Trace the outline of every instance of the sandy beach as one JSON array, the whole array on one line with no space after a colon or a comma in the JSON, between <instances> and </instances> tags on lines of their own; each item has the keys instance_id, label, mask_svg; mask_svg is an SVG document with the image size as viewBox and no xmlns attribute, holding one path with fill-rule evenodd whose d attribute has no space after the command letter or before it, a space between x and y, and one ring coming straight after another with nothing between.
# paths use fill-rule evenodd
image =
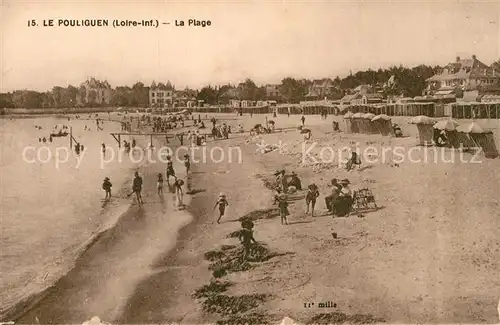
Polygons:
<instances>
[{"instance_id":1,"label":"sandy beach","mask_svg":"<svg viewBox=\"0 0 500 325\"><path fill-rule=\"evenodd\" d=\"M191 296L197 289L211 281L213 275L203 255L224 245L239 245L236 238L227 238L230 233L241 228L238 219L251 213L255 219L254 238L272 251L282 254L261 263L252 263L252 270L231 273L217 280L234 283L223 295L233 296L265 294L269 296L258 306L239 316L244 318L255 312L265 315L267 322L277 321L286 316L305 323L324 313L356 322L494 323L497 318L499 266L494 257L500 253L499 223L500 160L483 160L481 164L461 163L401 163L396 167L387 162L365 163L361 169L348 172L336 164L302 165L300 157L303 138L293 127L298 125L300 116L278 116L277 127L287 129L255 139L247 134L233 133L229 140L210 142L206 146L241 147L242 163L230 162L194 164L190 181L194 194L185 211L174 211L168 193L162 201L155 193L155 175L165 169L160 163L144 167L145 206L132 205L115 228L105 233L80 260L76 268L56 284L51 292L35 307L16 322L21 323L77 323L96 315L106 321L118 323L208 323L224 319L222 314L204 312L202 301ZM262 179L273 181L273 171L282 168L299 175L304 187L314 181L321 190L315 217L305 214L304 199L290 201L289 226L281 226L278 215L266 211L273 208L273 194ZM379 210L346 218L333 218L325 212L324 197L329 191L327 184L332 177L350 179L353 189L367 187L373 191ZM355 140L363 147L369 145L413 147L416 139L331 133L331 117L324 121L315 116L307 116L306 125L313 130L313 140L323 146L342 147ZM227 193L230 206L220 225L216 224L216 212L212 211L219 192ZM262 139L269 143L286 142L286 152L256 153L256 143ZM265 120L263 114L227 121L231 125L244 124L246 129ZM411 133L411 125L403 125L406 134ZM339 234L337 239L332 238L332 232ZM318 308L320 302L329 307Z\"/></svg>"}]
</instances>

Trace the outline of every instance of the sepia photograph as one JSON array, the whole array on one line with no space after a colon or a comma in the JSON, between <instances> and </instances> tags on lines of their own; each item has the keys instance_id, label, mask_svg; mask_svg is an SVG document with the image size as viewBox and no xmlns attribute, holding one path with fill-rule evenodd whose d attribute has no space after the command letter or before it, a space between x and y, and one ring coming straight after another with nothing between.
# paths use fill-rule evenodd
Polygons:
<instances>
[{"instance_id":1,"label":"sepia photograph","mask_svg":"<svg viewBox=\"0 0 500 325\"><path fill-rule=\"evenodd\" d=\"M33 324L117 325L122 324L305 325L328 324L500 324L500 1L264 1L257 1L0 0L0 325Z\"/></svg>"}]
</instances>

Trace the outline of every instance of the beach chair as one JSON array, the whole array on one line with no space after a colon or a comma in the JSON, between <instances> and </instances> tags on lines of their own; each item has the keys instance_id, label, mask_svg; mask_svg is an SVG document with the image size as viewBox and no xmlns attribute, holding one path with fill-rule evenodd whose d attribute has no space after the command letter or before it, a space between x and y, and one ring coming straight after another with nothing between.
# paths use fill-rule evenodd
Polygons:
<instances>
[{"instance_id":1,"label":"beach chair","mask_svg":"<svg viewBox=\"0 0 500 325\"><path fill-rule=\"evenodd\" d=\"M351 212L358 212L366 210L374 210L378 209L374 196L371 190L367 188L361 188L363 189L356 190L354 191L353 198L353 202Z\"/></svg>"}]
</instances>

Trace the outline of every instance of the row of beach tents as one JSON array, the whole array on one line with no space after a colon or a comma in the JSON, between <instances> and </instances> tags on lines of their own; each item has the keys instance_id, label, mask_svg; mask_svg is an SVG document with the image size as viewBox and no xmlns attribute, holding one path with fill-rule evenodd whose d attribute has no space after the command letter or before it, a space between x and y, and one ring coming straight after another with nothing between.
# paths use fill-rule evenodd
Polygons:
<instances>
[{"instance_id":1,"label":"row of beach tents","mask_svg":"<svg viewBox=\"0 0 500 325\"><path fill-rule=\"evenodd\" d=\"M497 150L493 133L485 130L475 122L471 122L466 124L461 124L452 119L440 120L441 121L425 116L416 116L409 122L416 125L418 130L419 144L424 146L434 144L436 135L444 131L448 140L450 146L454 148L460 148L466 150L477 148L481 148L487 158L495 158L499 156L498 150Z\"/></svg>"},{"instance_id":2,"label":"row of beach tents","mask_svg":"<svg viewBox=\"0 0 500 325\"><path fill-rule=\"evenodd\" d=\"M390 116L384 114L376 115L372 113L356 113L348 112L344 115L345 127L347 133L379 134L386 135L391 135L393 132L393 128Z\"/></svg>"}]
</instances>

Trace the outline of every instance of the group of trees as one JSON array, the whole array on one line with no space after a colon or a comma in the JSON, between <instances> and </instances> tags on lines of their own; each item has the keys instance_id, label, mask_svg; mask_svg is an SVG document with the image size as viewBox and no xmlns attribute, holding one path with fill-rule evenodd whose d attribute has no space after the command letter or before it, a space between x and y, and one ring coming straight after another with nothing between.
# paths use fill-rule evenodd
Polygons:
<instances>
[{"instance_id":1,"label":"group of trees","mask_svg":"<svg viewBox=\"0 0 500 325\"><path fill-rule=\"evenodd\" d=\"M126 106L135 107L149 107L149 87L147 87L141 82L136 82L132 87L122 86L116 87L111 98L110 105L115 106L119 106L128 107Z\"/></svg>"},{"instance_id":2,"label":"group of trees","mask_svg":"<svg viewBox=\"0 0 500 325\"><path fill-rule=\"evenodd\" d=\"M98 102L97 90L90 90L87 97L87 91L83 86L79 88L72 86L65 87L55 86L51 91L45 92L40 92L28 90L19 90L9 93L0 93L0 108L70 108L79 106L88 106L92 107L99 106L122 106L145 107L149 107L149 87L145 87L143 83L138 82L131 87L120 86L111 91L109 100Z\"/></svg>"},{"instance_id":3,"label":"group of trees","mask_svg":"<svg viewBox=\"0 0 500 325\"><path fill-rule=\"evenodd\" d=\"M401 95L410 97L421 96L426 86L426 79L439 72L441 68L437 66L433 67L424 65L421 65L410 69L402 66L384 69L360 71L342 78L338 77L329 80L334 89L328 97L330 99L337 99L348 93L353 89L360 85L371 85L375 89L380 91L385 96ZM202 88L198 95L198 100L203 100L209 104L227 104L229 99L250 100L256 101L261 100L277 100L282 102L297 103L304 100L315 80L298 79L287 77L281 80L279 87L280 96L268 98L266 95L266 90L265 86L257 86L250 78L236 86L227 85L220 87L209 86ZM395 82L389 85L386 83L393 75Z\"/></svg>"}]
</instances>

